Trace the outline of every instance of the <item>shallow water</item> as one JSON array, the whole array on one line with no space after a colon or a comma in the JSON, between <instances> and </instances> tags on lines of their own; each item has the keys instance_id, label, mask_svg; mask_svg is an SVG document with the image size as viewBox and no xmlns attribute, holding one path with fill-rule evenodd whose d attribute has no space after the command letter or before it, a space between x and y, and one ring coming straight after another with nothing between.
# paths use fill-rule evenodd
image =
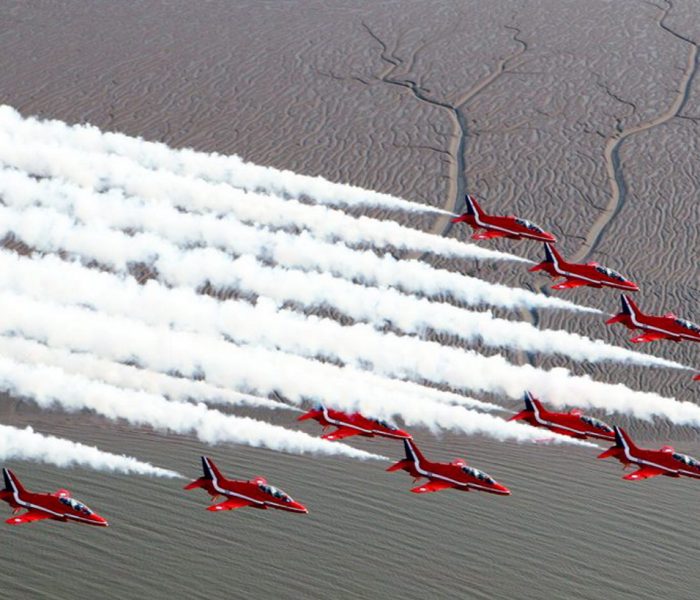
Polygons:
<instances>
[{"instance_id":1,"label":"shallow water","mask_svg":"<svg viewBox=\"0 0 700 600\"><path fill-rule=\"evenodd\" d=\"M178 471L193 479L200 475L199 454L208 453L227 476L245 478L261 475L309 507L309 515L243 509L215 515L205 510L209 498L202 490L183 491L184 481L129 477L24 463L9 463L29 489L46 492L63 486L111 522L108 529L49 522L17 527L4 526L0 555L0 571L8 597L54 598L209 597L223 593L232 597L279 598L378 598L382 597L497 598L697 598L700 527L694 517L699 482L664 478L636 483L623 481L620 463L594 459L599 450L568 447L521 445L450 435L437 439L424 429L414 432L426 455L441 461L461 456L511 488L512 497L448 491L422 496L409 493L412 481L405 473L385 473L386 463L287 455L243 447L204 447L192 440L115 427L88 417L38 414L23 410L13 421L115 451L120 450ZM402 454L401 444L380 440L361 440L356 444L398 460ZM700 446L684 442L679 448L698 455ZM281 412L276 420L293 419L292 413ZM312 422L303 429L317 431Z\"/></svg>"},{"instance_id":2,"label":"shallow water","mask_svg":"<svg viewBox=\"0 0 700 600\"><path fill-rule=\"evenodd\" d=\"M578 250L611 193L603 154L606 141L622 128L644 124L673 105L689 45L658 26L661 11L650 4L534 2L450 3L446 2L316 3L209 2L204 12L191 3L5 3L0 10L0 100L23 112L95 125L180 146L237 153L252 161L342 181L449 208L455 204L455 160L445 154L457 133L449 112L386 80L391 56L401 60L392 77L416 80L428 94L451 101L473 89L525 40L526 53L464 106L466 185L491 199L494 205L555 228L568 255ZM0 526L0 587L3 597L24 599L199 598L352 599L385 598L649 599L696 600L700 594L698 502L700 482L662 478L636 483L623 481L620 463L594 459L601 450L500 443L485 438L413 432L429 457L446 461L460 455L512 489L511 497L449 491L422 496L410 494L411 480L405 473L385 473L386 463L287 455L239 446L205 447L191 439L124 427L86 414L39 413L29 405L0 396L0 421L88 443L199 477L199 456L206 452L230 477L264 476L310 508L309 516L245 509L216 515L206 511L206 493L182 491L183 481L121 476L21 462L8 462L29 489L48 492L64 486L111 522L108 529L49 522L18 527ZM620 153L629 194L592 258L621 269L644 287L644 305L660 312L673 309L697 321L698 167L690 151L698 136L692 119L678 119L627 139ZM614 365L577 364L574 371L698 402L700 383L691 384L688 373ZM700 457L697 431L620 418L640 442L656 448L675 439L678 449ZM598 318L553 311L523 317L624 345L626 331L604 328ZM541 286L519 266L431 260L443 267L522 287ZM676 1L665 23L698 40L696 5ZM642 350L700 367L697 346L665 344ZM566 298L612 312L617 294L603 290L575 290ZM352 440L351 444L399 459L402 445L380 440ZM490 246L538 259L538 248L496 241ZM294 427L294 413L260 413L261 418ZM691 87L685 111L692 116L699 112L697 91ZM443 231L430 216L413 219L414 227ZM537 364L573 366L563 359L536 357ZM363 23L388 47L385 54ZM314 423L303 423L305 432L319 431ZM465 239L465 232L454 228L447 233Z\"/></svg>"}]
</instances>

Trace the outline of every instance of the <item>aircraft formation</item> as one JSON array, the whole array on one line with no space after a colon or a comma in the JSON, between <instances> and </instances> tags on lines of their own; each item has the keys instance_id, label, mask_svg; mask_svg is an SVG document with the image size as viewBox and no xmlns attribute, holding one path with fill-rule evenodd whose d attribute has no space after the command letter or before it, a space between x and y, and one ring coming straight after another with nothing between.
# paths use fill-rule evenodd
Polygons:
<instances>
[{"instance_id":1,"label":"aircraft formation","mask_svg":"<svg viewBox=\"0 0 700 600\"><path fill-rule=\"evenodd\" d=\"M466 195L466 213L452 219L452 223L466 222L475 232L470 239L478 240L498 238L527 239L544 242L545 260L529 269L531 272L544 271L554 279L564 278L563 282L553 285L551 289L560 290L585 286L598 288L608 287L629 292L639 291L637 284L629 280L616 271L594 262L582 264L567 262L555 248L556 239L554 235L545 231L540 227L524 219L514 216L494 216L486 214L474 197ZM642 330L644 334L630 339L634 343L639 343L663 340L700 342L700 326L671 313L660 316L644 314L629 296L621 294L622 311L607 321L606 324L622 323L631 330ZM696 374L692 379L700 381L700 374Z\"/></svg>"},{"instance_id":2,"label":"aircraft formation","mask_svg":"<svg viewBox=\"0 0 700 600\"><path fill-rule=\"evenodd\" d=\"M415 480L428 480L410 491L419 494L445 490L480 491L497 495L510 495L511 491L488 474L472 466L460 457L448 463L430 461L422 453L411 434L386 421L356 413L350 414L323 406L317 406L299 417L298 421L315 420L324 428L335 427L333 431L320 437L334 442L354 436L387 438L403 441L404 457L388 468L389 472L404 470ZM524 396L525 409L510 418L511 422L520 420L554 433L583 440L596 439L614 442L613 446L597 457L601 459L614 457L626 467L635 465L638 469L622 478L634 481L660 476L700 478L700 461L667 446L655 450L638 447L624 430L587 415L575 408L567 413L550 411L527 390ZM466 195L466 213L453 219L453 223L465 222L475 230L472 239L479 240L499 238L528 239L544 243L545 260L531 268L531 272L544 271L555 279L564 278L563 282L554 285L551 289L560 290L586 286L598 288L605 287L631 292L640 291L637 285L616 271L593 262L581 264L567 262L555 248L556 237L528 220L513 216L495 216L486 214L473 196ZM186 490L202 488L215 500L223 496L224 501L209 506L207 510L217 512L247 507L307 514L309 509L260 476L247 481L226 478L210 458L203 456L201 460L203 475L185 486ZM16 525L49 519L106 527L109 522L73 497L64 488L53 493L34 493L26 490L12 471L3 468L4 487L0 492L0 499L11 505L14 515L5 522ZM622 311L608 320L605 324L621 323L632 330L642 330L642 334L631 339L634 344L662 340L700 342L700 327L671 313L656 316L643 313L628 295L621 294ZM693 378L700 380L700 373Z\"/></svg>"}]
</instances>

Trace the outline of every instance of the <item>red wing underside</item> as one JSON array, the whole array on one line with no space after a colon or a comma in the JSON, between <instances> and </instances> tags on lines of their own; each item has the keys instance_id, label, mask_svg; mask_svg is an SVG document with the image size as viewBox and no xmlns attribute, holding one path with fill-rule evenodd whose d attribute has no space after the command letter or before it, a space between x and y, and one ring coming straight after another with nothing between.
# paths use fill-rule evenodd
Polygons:
<instances>
[{"instance_id":1,"label":"red wing underside","mask_svg":"<svg viewBox=\"0 0 700 600\"><path fill-rule=\"evenodd\" d=\"M675 338L669 335L662 333L653 332L649 332L631 339L632 343L643 343L656 341L666 339L670 340L674 340Z\"/></svg>"},{"instance_id":2,"label":"red wing underside","mask_svg":"<svg viewBox=\"0 0 700 600\"><path fill-rule=\"evenodd\" d=\"M549 430L557 434L575 438L583 439L587 436L580 434L578 434L569 430L557 428L558 427L549 427Z\"/></svg>"},{"instance_id":3,"label":"red wing underside","mask_svg":"<svg viewBox=\"0 0 700 600\"><path fill-rule=\"evenodd\" d=\"M490 230L482 233L477 233L472 236L472 239L477 240L493 239L498 238L519 237L514 234L506 232Z\"/></svg>"},{"instance_id":4,"label":"red wing underside","mask_svg":"<svg viewBox=\"0 0 700 600\"><path fill-rule=\"evenodd\" d=\"M43 520L52 518L46 513L34 510L30 510L22 515L14 516L6 520L6 523L13 525L17 525Z\"/></svg>"},{"instance_id":5,"label":"red wing underside","mask_svg":"<svg viewBox=\"0 0 700 600\"><path fill-rule=\"evenodd\" d=\"M434 481L429 482L412 489L411 492L416 493L422 493L437 492L442 490L454 488L455 486L451 484L446 482Z\"/></svg>"},{"instance_id":6,"label":"red wing underside","mask_svg":"<svg viewBox=\"0 0 700 600\"><path fill-rule=\"evenodd\" d=\"M208 507L207 510L212 511L217 511L232 510L244 507L253 506L253 503L244 499L229 499L221 503L214 505Z\"/></svg>"},{"instance_id":7,"label":"red wing underside","mask_svg":"<svg viewBox=\"0 0 700 600\"><path fill-rule=\"evenodd\" d=\"M589 285L589 283L585 281L577 279L568 279L561 283L555 285L551 288L556 290L567 289L571 289L575 288Z\"/></svg>"},{"instance_id":8,"label":"red wing underside","mask_svg":"<svg viewBox=\"0 0 700 600\"><path fill-rule=\"evenodd\" d=\"M663 470L649 466L642 466L636 471L623 477L623 479L634 481L647 479L655 477L663 474L665 472Z\"/></svg>"},{"instance_id":9,"label":"red wing underside","mask_svg":"<svg viewBox=\"0 0 700 600\"><path fill-rule=\"evenodd\" d=\"M340 440L356 435L360 433L357 429L341 426L336 430L328 434L323 435L321 438L330 441L335 441Z\"/></svg>"}]
</instances>

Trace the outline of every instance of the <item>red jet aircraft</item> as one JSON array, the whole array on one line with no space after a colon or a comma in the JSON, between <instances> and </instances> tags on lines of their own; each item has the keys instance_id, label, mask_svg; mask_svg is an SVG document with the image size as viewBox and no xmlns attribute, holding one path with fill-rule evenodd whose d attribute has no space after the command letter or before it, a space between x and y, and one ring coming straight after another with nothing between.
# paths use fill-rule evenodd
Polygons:
<instances>
[{"instance_id":1,"label":"red jet aircraft","mask_svg":"<svg viewBox=\"0 0 700 600\"><path fill-rule=\"evenodd\" d=\"M634 343L649 342L666 339L678 342L685 340L700 342L700 326L678 317L672 313L661 316L653 316L642 313L636 305L628 296L621 295L622 312L605 322L609 325L620 322L632 330L639 329L644 330L644 334L630 339Z\"/></svg>"},{"instance_id":2,"label":"red jet aircraft","mask_svg":"<svg viewBox=\"0 0 700 600\"><path fill-rule=\"evenodd\" d=\"M639 465L638 470L623 477L623 479L635 481L662 475L673 477L687 476L694 478L700 478L700 461L687 455L676 452L672 446L665 446L658 450L654 450L637 447L632 441L627 433L619 427L615 427L616 445L601 454L597 458L604 459L610 457L616 458L626 466L632 464Z\"/></svg>"},{"instance_id":3,"label":"red jet aircraft","mask_svg":"<svg viewBox=\"0 0 700 600\"><path fill-rule=\"evenodd\" d=\"M218 504L210 506L206 510L214 511L231 510L248 506L260 509L274 508L299 513L309 513L305 506L295 501L283 491L268 484L264 478L258 477L249 481L231 480L224 477L210 458L206 457L201 457L204 475L198 479L185 486L186 490L198 488L203 488L211 495L213 500L220 496L224 496L228 499Z\"/></svg>"},{"instance_id":4,"label":"red jet aircraft","mask_svg":"<svg viewBox=\"0 0 700 600\"><path fill-rule=\"evenodd\" d=\"M309 411L297 419L301 421L311 419L315 420L325 428L329 426L338 427L334 432L323 435L322 439L333 441L339 440L356 435L371 437L377 436L391 438L410 439L412 435L382 420L369 418L358 413L350 414L330 409L322 405Z\"/></svg>"},{"instance_id":5,"label":"red jet aircraft","mask_svg":"<svg viewBox=\"0 0 700 600\"><path fill-rule=\"evenodd\" d=\"M72 498L67 490L62 489L52 494L44 493L33 493L26 490L11 470L3 468L4 489L0 491L0 499L11 505L15 514L22 509L27 509L26 513L6 519L6 523L16 525L48 519L66 522L71 521L98 526L108 526L108 522L102 517L93 512L84 504Z\"/></svg>"},{"instance_id":6,"label":"red jet aircraft","mask_svg":"<svg viewBox=\"0 0 700 600\"><path fill-rule=\"evenodd\" d=\"M510 421L523 420L533 426L546 428L555 433L581 439L593 438L614 440L614 430L604 422L589 416L584 415L580 409L573 408L569 413L559 413L546 410L538 399L533 396L530 392L526 392L524 398L526 409L509 419Z\"/></svg>"},{"instance_id":7,"label":"red jet aircraft","mask_svg":"<svg viewBox=\"0 0 700 600\"><path fill-rule=\"evenodd\" d=\"M412 439L404 439L404 443L406 458L399 461L386 470L390 472L400 470L406 471L413 476L415 481L424 477L428 479L428 483L419 486L410 490L415 493L435 492L447 489L456 489L462 491L469 491L473 489L501 495L509 495L510 491L504 486L498 483L486 473L467 465L463 459L457 459L449 463L440 463L427 461Z\"/></svg>"},{"instance_id":8,"label":"red jet aircraft","mask_svg":"<svg viewBox=\"0 0 700 600\"><path fill-rule=\"evenodd\" d=\"M477 232L472 235L472 239L479 240L504 237L514 239L520 239L525 238L545 242L556 242L555 236L545 231L538 226L524 219L513 216L496 216L486 215L473 196L467 195L465 199L467 212L458 217L451 219L452 223L466 222ZM479 229L484 229L485 233L478 233Z\"/></svg>"},{"instance_id":9,"label":"red jet aircraft","mask_svg":"<svg viewBox=\"0 0 700 600\"><path fill-rule=\"evenodd\" d=\"M528 270L532 272L543 270L555 279L565 277L565 281L551 287L556 290L567 289L585 286L600 288L604 286L632 291L639 291L638 286L625 278L617 272L593 262L585 264L571 263L565 261L553 245L546 243L545 248L546 260Z\"/></svg>"}]
</instances>

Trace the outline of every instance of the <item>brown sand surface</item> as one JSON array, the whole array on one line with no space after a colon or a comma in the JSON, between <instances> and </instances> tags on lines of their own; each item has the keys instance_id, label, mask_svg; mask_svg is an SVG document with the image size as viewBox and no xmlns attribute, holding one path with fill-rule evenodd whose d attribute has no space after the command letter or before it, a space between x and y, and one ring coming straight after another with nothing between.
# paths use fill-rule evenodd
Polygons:
<instances>
[{"instance_id":1,"label":"brown sand surface","mask_svg":"<svg viewBox=\"0 0 700 600\"><path fill-rule=\"evenodd\" d=\"M490 210L521 214L558 234L563 254L615 267L639 283L638 303L650 312L674 312L698 322L700 231L698 144L700 93L697 77L700 7L692 0L668 2L535 2L151 2L147 3L5 2L0 7L0 101L29 114L94 125L182 147L238 154L253 162L353 184L449 209L461 208L465 189L482 196ZM116 523L108 532L50 525L8 531L0 553L0 585L16 598L209 597L221 590L233 597L278 598L472 597L519 598L698 598L697 484L667 480L634 485L621 481L618 465L593 460L594 451L524 446L418 431L427 450L444 459L462 455L509 484L515 495L506 499L455 493L419 498L407 493L408 479L382 471L382 465L289 456L245 448L219 447L212 454L235 475L264 474L311 507L308 519L254 511L214 515L202 511L204 497L181 494L178 483L17 464L33 488L68 485ZM124 452L194 475L197 454L212 451L193 441L118 427L88 416L40 413L5 397L0 400L1 420ZM576 372L697 403L700 387L683 371L572 363L561 358L509 354L514 361L566 366ZM426 258L435 265L550 294L547 281L516 265ZM605 327L599 317L542 310L515 316L625 345L629 331ZM617 418L650 445L674 440L691 454L700 452L695 430ZM700 368L699 345L668 343L639 349ZM613 313L619 302L614 291L578 289L565 297ZM411 225L467 240L468 232L426 215ZM538 245L492 241L489 246L539 259ZM395 457L394 445L359 443Z\"/></svg>"}]
</instances>

